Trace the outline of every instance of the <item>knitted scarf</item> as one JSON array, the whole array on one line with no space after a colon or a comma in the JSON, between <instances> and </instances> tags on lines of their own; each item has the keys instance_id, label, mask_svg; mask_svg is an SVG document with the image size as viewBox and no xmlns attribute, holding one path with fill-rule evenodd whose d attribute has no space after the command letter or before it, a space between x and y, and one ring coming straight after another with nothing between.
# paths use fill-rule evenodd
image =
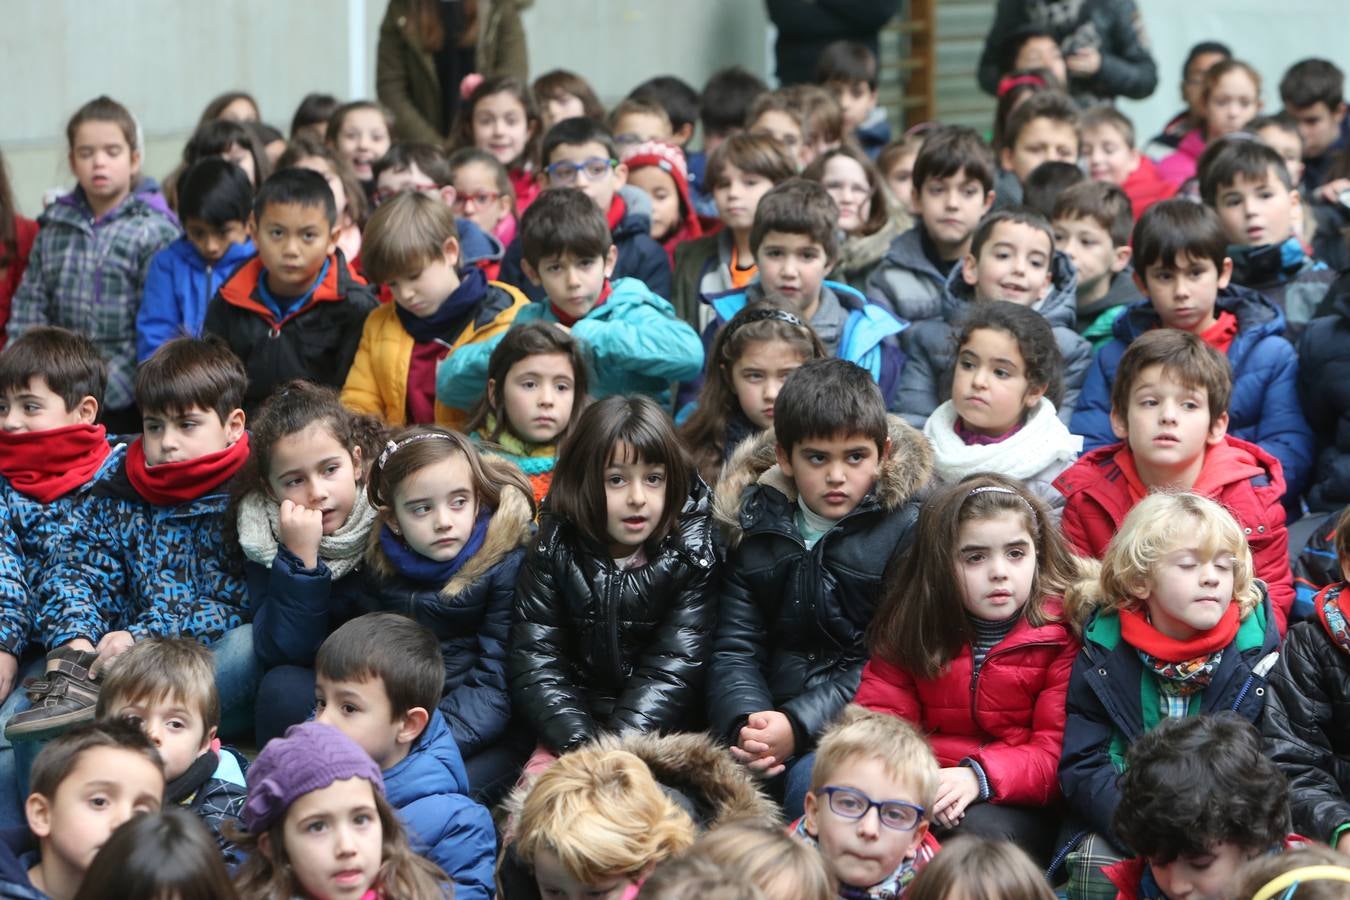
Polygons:
<instances>
[{"instance_id":1,"label":"knitted scarf","mask_svg":"<svg viewBox=\"0 0 1350 900\"><path fill-rule=\"evenodd\" d=\"M147 502L156 506L168 506L190 501L206 495L232 478L247 460L249 453L249 437L246 431L236 443L220 451L185 461L148 466L145 457L142 437L137 437L128 448L125 463L127 476L134 490Z\"/></svg>"},{"instance_id":2,"label":"knitted scarf","mask_svg":"<svg viewBox=\"0 0 1350 900\"><path fill-rule=\"evenodd\" d=\"M492 514L491 510L484 509L479 513L470 536L454 559L443 562L432 560L409 547L402 537L393 533L387 524L382 526L379 533L380 546L395 569L401 575L414 582L439 588L447 584L451 579L483 546Z\"/></svg>"},{"instance_id":3,"label":"knitted scarf","mask_svg":"<svg viewBox=\"0 0 1350 900\"><path fill-rule=\"evenodd\" d=\"M331 535L323 535L320 540L319 558L327 567L334 581L356 570L361 563L370 532L376 520L376 511L369 503L365 491L358 486L353 506L345 522ZM240 547L248 559L270 568L279 551L279 503L261 490L253 490L239 504L237 524Z\"/></svg>"},{"instance_id":4,"label":"knitted scarf","mask_svg":"<svg viewBox=\"0 0 1350 900\"><path fill-rule=\"evenodd\" d=\"M1029 479L1057 462L1066 466L1076 459L1082 448L1083 438L1070 433L1065 425L1058 419L1054 405L1043 397L1028 416L1022 427L997 444L966 444L956 432L957 413L952 401L943 402L929 417L923 430L934 450L934 472L943 482L954 483L973 473L992 471L1016 479Z\"/></svg>"},{"instance_id":5,"label":"knitted scarf","mask_svg":"<svg viewBox=\"0 0 1350 900\"><path fill-rule=\"evenodd\" d=\"M1239 627L1237 603L1230 603L1219 622L1211 629L1188 641L1180 641L1166 636L1154 627L1144 612L1137 610L1121 610L1120 615L1122 639L1137 651L1147 670L1157 677L1162 694L1180 697L1189 697L1204 690L1210 683L1221 661L1223 650L1232 643Z\"/></svg>"},{"instance_id":6,"label":"knitted scarf","mask_svg":"<svg viewBox=\"0 0 1350 900\"><path fill-rule=\"evenodd\" d=\"M0 472L18 492L43 504L50 503L92 479L111 451L104 425L72 425L36 432L0 432Z\"/></svg>"},{"instance_id":7,"label":"knitted scarf","mask_svg":"<svg viewBox=\"0 0 1350 900\"><path fill-rule=\"evenodd\" d=\"M468 324L487 290L486 276L479 268L471 268L463 273L460 283L438 309L425 318L416 316L401 306L395 305L395 313L404 328L416 343L426 344L440 342L447 346L452 346Z\"/></svg>"},{"instance_id":8,"label":"knitted scarf","mask_svg":"<svg viewBox=\"0 0 1350 900\"><path fill-rule=\"evenodd\" d=\"M519 438L507 428L502 428L495 440L489 440L487 436L498 430L495 416L489 415L485 421L482 432L475 431L470 435L471 439L514 464L529 477L551 471L556 465L557 444L529 444Z\"/></svg>"},{"instance_id":9,"label":"knitted scarf","mask_svg":"<svg viewBox=\"0 0 1350 900\"><path fill-rule=\"evenodd\" d=\"M1345 583L1334 583L1321 590L1315 600L1317 616L1327 634L1342 652L1350 653L1350 620L1341 597Z\"/></svg>"}]
</instances>

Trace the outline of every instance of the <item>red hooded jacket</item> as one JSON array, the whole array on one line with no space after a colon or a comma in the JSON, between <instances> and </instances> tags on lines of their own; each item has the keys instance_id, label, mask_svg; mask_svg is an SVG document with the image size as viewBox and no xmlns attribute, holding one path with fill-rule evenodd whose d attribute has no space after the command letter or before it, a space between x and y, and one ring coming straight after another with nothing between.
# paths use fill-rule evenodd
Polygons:
<instances>
[{"instance_id":1,"label":"red hooded jacket","mask_svg":"<svg viewBox=\"0 0 1350 900\"><path fill-rule=\"evenodd\" d=\"M1023 619L988 654L978 676L972 676L973 658L969 643L936 679L924 679L874 657L866 665L854 702L876 711L888 713L908 721L927 735L940 766L953 767L968 758L979 764L988 781L992 802L1041 807L1060 798L1057 770L1063 741L1067 684L1080 645L1063 621L1035 627ZM1060 599L1047 597L1043 608L1048 616L1064 616Z\"/></svg>"},{"instance_id":2,"label":"red hooded jacket","mask_svg":"<svg viewBox=\"0 0 1350 900\"><path fill-rule=\"evenodd\" d=\"M1138 164L1120 186L1131 202L1133 217L1136 222L1147 208L1156 202L1173 197L1177 192L1177 186L1163 178L1158 172L1155 162L1141 153Z\"/></svg>"},{"instance_id":3,"label":"red hooded jacket","mask_svg":"<svg viewBox=\"0 0 1350 900\"><path fill-rule=\"evenodd\" d=\"M1256 576L1266 583L1280 634L1284 634L1294 595L1282 498L1286 489L1280 461L1258 446L1229 435L1207 452L1201 473L1191 490L1225 505L1242 527L1251 548ZM1141 488L1126 444L1116 443L1088 452L1055 480L1054 485L1066 498L1061 525L1064 536L1079 553L1101 559L1111 539L1134 504L1134 497Z\"/></svg>"}]
</instances>

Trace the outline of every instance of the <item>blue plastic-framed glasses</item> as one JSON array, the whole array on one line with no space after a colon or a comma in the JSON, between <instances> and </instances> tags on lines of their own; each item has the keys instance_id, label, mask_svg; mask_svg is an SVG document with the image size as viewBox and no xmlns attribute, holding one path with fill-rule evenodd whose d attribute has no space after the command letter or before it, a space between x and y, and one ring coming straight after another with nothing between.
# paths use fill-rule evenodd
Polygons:
<instances>
[{"instance_id":1,"label":"blue plastic-framed glasses","mask_svg":"<svg viewBox=\"0 0 1350 900\"><path fill-rule=\"evenodd\" d=\"M816 795L825 794L830 811L844 819L857 821L862 818L873 808L877 808L880 823L887 828L899 831L912 831L924 817L925 811L922 806L898 800L876 801L856 789L845 787L827 786L815 790Z\"/></svg>"}]
</instances>

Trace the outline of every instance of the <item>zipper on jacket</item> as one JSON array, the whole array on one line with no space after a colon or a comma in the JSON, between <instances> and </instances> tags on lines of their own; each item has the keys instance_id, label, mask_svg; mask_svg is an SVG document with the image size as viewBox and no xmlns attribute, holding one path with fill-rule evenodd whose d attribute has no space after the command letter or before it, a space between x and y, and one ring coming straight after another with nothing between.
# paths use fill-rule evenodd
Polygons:
<instances>
[{"instance_id":1,"label":"zipper on jacket","mask_svg":"<svg viewBox=\"0 0 1350 900\"><path fill-rule=\"evenodd\" d=\"M209 305L214 293L213 288L213 264L207 263L205 270L205 288L206 286L203 309L204 311Z\"/></svg>"},{"instance_id":2,"label":"zipper on jacket","mask_svg":"<svg viewBox=\"0 0 1350 900\"><path fill-rule=\"evenodd\" d=\"M1002 642L994 647L987 653L983 664L977 669L973 668L970 691L971 714L972 720L977 727L983 728L979 721L976 701L978 684L981 674L994 656L1026 648L1036 647L1053 646L1055 642L1049 641L1036 641L1018 644L1014 647L1001 647ZM972 665L973 661L973 646L972 648Z\"/></svg>"},{"instance_id":3,"label":"zipper on jacket","mask_svg":"<svg viewBox=\"0 0 1350 900\"><path fill-rule=\"evenodd\" d=\"M622 572L614 561L609 561L610 572L607 572L607 581L605 590L608 624L608 632L616 690L622 694L624 679L619 648L617 604Z\"/></svg>"}]
</instances>

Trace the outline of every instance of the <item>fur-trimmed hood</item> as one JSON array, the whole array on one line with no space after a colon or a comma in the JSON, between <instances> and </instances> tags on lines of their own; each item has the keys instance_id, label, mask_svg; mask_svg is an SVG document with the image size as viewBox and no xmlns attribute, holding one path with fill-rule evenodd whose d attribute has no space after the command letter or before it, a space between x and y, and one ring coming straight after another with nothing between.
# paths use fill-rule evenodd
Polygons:
<instances>
[{"instance_id":1,"label":"fur-trimmed hood","mask_svg":"<svg viewBox=\"0 0 1350 900\"><path fill-rule=\"evenodd\" d=\"M795 483L777 464L775 432L770 427L757 437L744 441L732 455L717 486L714 508L715 521L723 528L731 546L737 545L743 534L743 521L740 513L742 495L749 486L756 484L775 489L795 505L798 495ZM923 434L896 415L888 415L888 429L891 446L891 453L883 462L873 494L879 506L886 511L897 509L928 484L933 474L932 448Z\"/></svg>"}]
</instances>

